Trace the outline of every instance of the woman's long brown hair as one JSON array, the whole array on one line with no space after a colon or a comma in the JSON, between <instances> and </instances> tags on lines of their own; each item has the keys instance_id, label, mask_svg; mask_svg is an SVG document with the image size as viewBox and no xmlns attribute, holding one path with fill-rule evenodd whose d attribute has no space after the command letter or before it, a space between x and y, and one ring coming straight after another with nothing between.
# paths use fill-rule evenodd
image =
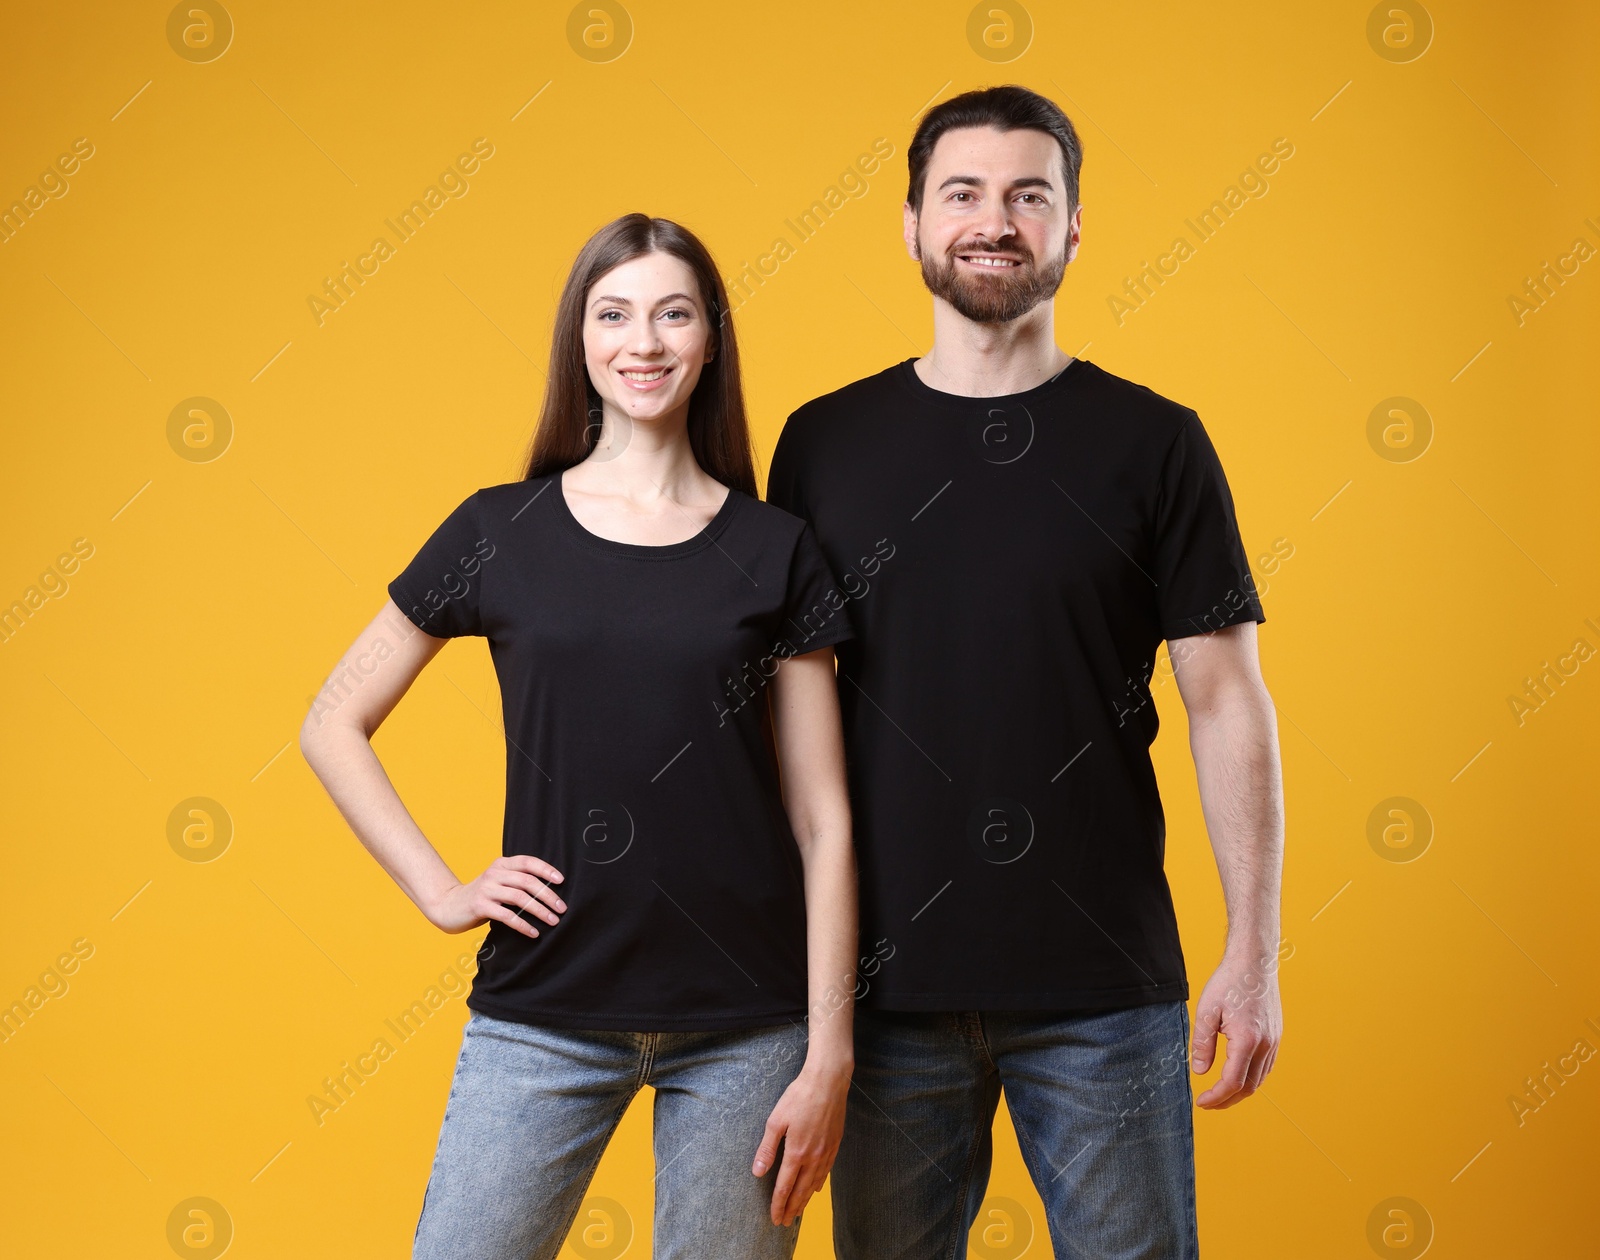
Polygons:
<instances>
[{"instance_id":1,"label":"woman's long brown hair","mask_svg":"<svg viewBox=\"0 0 1600 1260\"><path fill-rule=\"evenodd\" d=\"M725 288L709 251L695 235L673 221L633 212L605 225L588 240L575 259L559 301L552 337L548 379L541 411L528 453L523 480L559 472L580 463L592 452L600 434L601 400L589 380L583 346L583 324L586 299L594 283L613 268L652 252L664 252L684 262L695 275L711 327L715 356L703 369L690 399L687 429L692 451L702 470L720 482L755 498L758 494L743 395L738 350Z\"/></svg>"}]
</instances>

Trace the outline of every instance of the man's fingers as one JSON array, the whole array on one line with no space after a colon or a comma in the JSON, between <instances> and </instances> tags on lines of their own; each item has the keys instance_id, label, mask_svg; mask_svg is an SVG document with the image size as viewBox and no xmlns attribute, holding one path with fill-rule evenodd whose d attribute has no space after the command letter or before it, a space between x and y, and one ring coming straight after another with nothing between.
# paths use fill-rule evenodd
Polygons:
<instances>
[{"instance_id":1,"label":"man's fingers","mask_svg":"<svg viewBox=\"0 0 1600 1260\"><path fill-rule=\"evenodd\" d=\"M1274 1049L1270 1042L1263 1040L1252 1060L1246 1079L1246 1089L1249 1094L1256 1092L1260 1087L1270 1067Z\"/></svg>"},{"instance_id":2,"label":"man's fingers","mask_svg":"<svg viewBox=\"0 0 1600 1260\"><path fill-rule=\"evenodd\" d=\"M1241 1037L1229 1040L1224 1054L1222 1076L1216 1083L1196 1100L1198 1105L1208 1107L1221 1107L1242 1088L1257 1044L1254 1040Z\"/></svg>"},{"instance_id":3,"label":"man's fingers","mask_svg":"<svg viewBox=\"0 0 1600 1260\"><path fill-rule=\"evenodd\" d=\"M1262 1041L1250 1047L1241 1044L1237 1051L1231 1044L1229 1048L1230 1055L1245 1063L1245 1067L1235 1089L1215 1104L1213 1109L1227 1109L1244 1101L1252 1095L1259 1086L1261 1071L1270 1048Z\"/></svg>"},{"instance_id":4,"label":"man's fingers","mask_svg":"<svg viewBox=\"0 0 1600 1260\"><path fill-rule=\"evenodd\" d=\"M1221 1023L1221 1006L1197 1009L1192 1041L1192 1069L1195 1074L1203 1074L1210 1069L1216 1048L1216 1041Z\"/></svg>"}]
</instances>

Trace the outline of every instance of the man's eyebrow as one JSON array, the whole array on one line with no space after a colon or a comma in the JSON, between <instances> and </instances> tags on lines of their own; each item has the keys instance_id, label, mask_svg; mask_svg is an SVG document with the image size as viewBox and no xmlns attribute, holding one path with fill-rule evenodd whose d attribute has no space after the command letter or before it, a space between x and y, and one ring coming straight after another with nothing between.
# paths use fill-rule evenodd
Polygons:
<instances>
[{"instance_id":1,"label":"man's eyebrow","mask_svg":"<svg viewBox=\"0 0 1600 1260\"><path fill-rule=\"evenodd\" d=\"M691 295L685 293L677 292L661 297L654 305L658 306L673 301L685 301L698 306L696 299ZM631 305L631 299L615 295L598 295L590 303L591 307L606 302L615 303L621 305Z\"/></svg>"},{"instance_id":2,"label":"man's eyebrow","mask_svg":"<svg viewBox=\"0 0 1600 1260\"><path fill-rule=\"evenodd\" d=\"M1053 185L1049 179L1039 176L1023 177L1010 181L1008 186L1012 188L1041 187L1053 191ZM981 177L970 175L958 175L947 177L939 186L939 192L950 186L959 184L980 185L985 182Z\"/></svg>"}]
</instances>

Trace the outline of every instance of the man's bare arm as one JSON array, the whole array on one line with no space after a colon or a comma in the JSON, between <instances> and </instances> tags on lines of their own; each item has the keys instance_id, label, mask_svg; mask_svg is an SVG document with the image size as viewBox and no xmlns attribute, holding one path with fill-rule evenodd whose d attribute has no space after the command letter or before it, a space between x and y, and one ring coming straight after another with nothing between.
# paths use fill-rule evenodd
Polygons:
<instances>
[{"instance_id":1,"label":"man's bare arm","mask_svg":"<svg viewBox=\"0 0 1600 1260\"><path fill-rule=\"evenodd\" d=\"M1277 978L1284 829L1283 797L1275 709L1260 672L1254 621L1168 643L1176 680L1187 711L1202 810L1218 865L1228 916L1228 932L1222 960L1200 994L1194 1022L1192 1068L1201 1075L1212 1067L1219 1032L1228 1042L1220 1079L1196 1099L1198 1106L1220 1110L1253 1094L1273 1065L1282 1035L1282 1013Z\"/></svg>"}]
</instances>

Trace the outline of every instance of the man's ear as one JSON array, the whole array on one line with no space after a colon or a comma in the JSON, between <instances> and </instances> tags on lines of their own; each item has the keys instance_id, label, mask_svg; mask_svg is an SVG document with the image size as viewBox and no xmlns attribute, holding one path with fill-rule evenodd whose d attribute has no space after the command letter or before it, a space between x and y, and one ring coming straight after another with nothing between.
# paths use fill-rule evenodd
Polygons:
<instances>
[{"instance_id":1,"label":"man's ear","mask_svg":"<svg viewBox=\"0 0 1600 1260\"><path fill-rule=\"evenodd\" d=\"M917 245L918 216L916 211L908 201L903 206L903 235L908 254L913 260L920 262L920 252Z\"/></svg>"}]
</instances>

